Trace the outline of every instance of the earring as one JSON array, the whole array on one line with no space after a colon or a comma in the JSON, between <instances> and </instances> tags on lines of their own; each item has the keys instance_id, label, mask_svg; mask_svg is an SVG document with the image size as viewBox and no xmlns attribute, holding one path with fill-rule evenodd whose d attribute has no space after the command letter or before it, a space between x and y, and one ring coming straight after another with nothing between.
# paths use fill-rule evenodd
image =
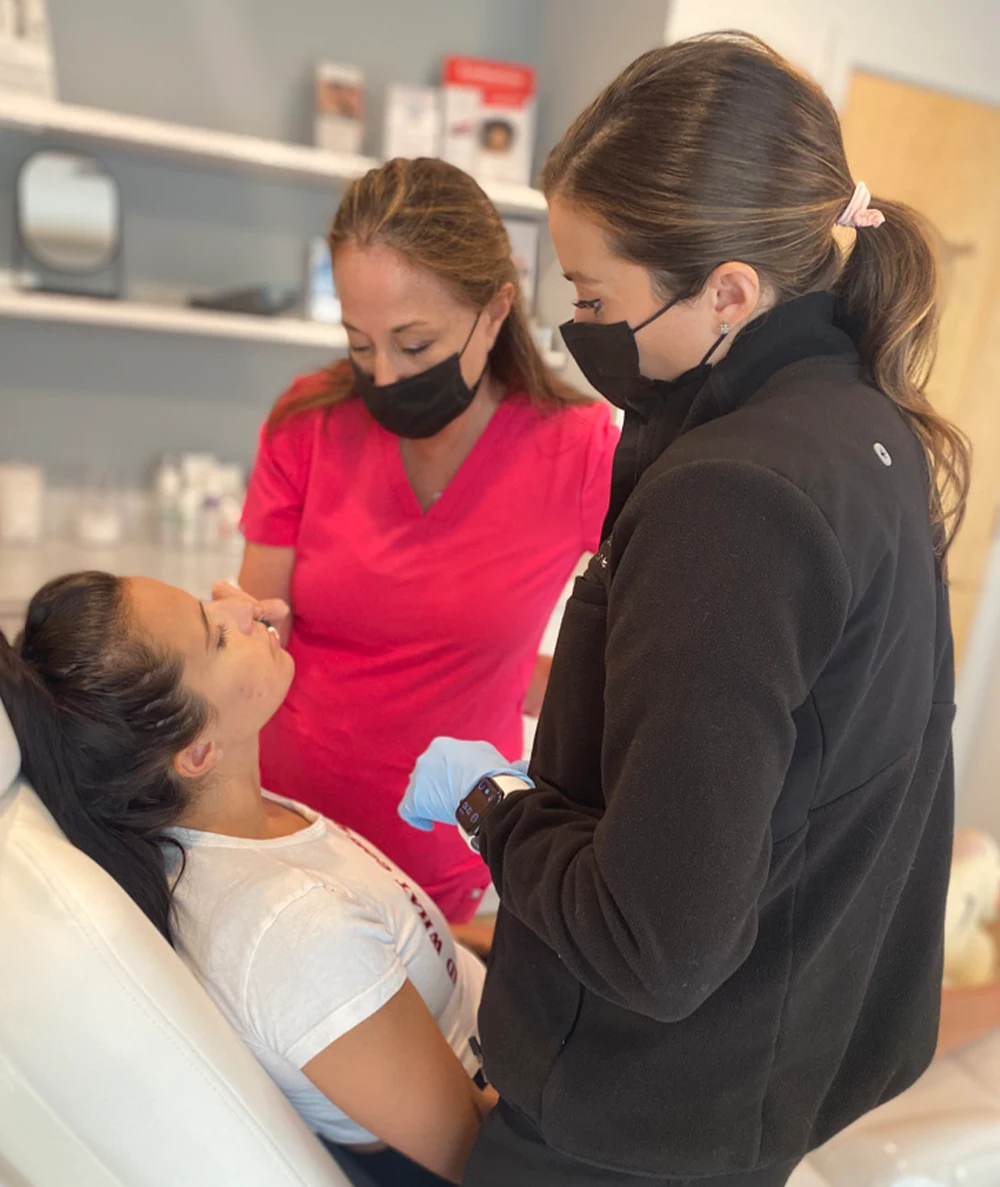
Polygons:
<instances>
[{"instance_id":1,"label":"earring","mask_svg":"<svg viewBox=\"0 0 1000 1187\"><path fill-rule=\"evenodd\" d=\"M721 337L727 336L731 331L731 325L727 322L721 322L718 328L718 332Z\"/></svg>"}]
</instances>

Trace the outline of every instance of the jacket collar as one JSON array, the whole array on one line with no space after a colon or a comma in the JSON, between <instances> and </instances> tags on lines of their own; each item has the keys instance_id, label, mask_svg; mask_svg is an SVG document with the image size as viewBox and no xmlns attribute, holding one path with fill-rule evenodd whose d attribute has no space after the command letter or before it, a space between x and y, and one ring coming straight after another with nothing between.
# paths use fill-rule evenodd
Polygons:
<instances>
[{"instance_id":1,"label":"jacket collar","mask_svg":"<svg viewBox=\"0 0 1000 1187\"><path fill-rule=\"evenodd\" d=\"M837 357L853 361L858 359L856 347L846 332L835 323L836 297L833 292L825 291L811 294L778 305L750 323L739 333L726 357L713 369L706 382L694 396L677 435L738 409L779 371L806 358L819 357Z\"/></svg>"},{"instance_id":2,"label":"jacket collar","mask_svg":"<svg viewBox=\"0 0 1000 1187\"><path fill-rule=\"evenodd\" d=\"M624 429L614 462L611 502L604 533L606 537L643 472L679 437L706 423L736 411L779 371L804 359L814 357L836 357L855 362L859 356L851 337L836 323L836 295L825 290L782 303L750 323L738 334L725 358L716 365L685 380L663 385L626 412Z\"/></svg>"}]
</instances>

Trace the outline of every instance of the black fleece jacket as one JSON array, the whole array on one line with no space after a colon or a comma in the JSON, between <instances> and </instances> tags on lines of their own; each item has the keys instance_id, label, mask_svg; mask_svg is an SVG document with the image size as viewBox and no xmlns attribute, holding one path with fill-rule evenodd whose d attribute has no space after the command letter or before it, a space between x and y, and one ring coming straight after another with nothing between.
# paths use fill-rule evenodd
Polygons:
<instances>
[{"instance_id":1,"label":"black fleece jacket","mask_svg":"<svg viewBox=\"0 0 1000 1187\"><path fill-rule=\"evenodd\" d=\"M606 541L567 605L530 769L538 788L511 796L485 822L482 848L503 899L480 1018L487 1074L506 1101L534 1122L550 1145L585 1161L638 1173L681 1177L739 1172L798 1157L915 1080L932 1058L938 1024L943 918L951 850L953 663L947 595L936 563L924 451L894 404L865 380L851 339L836 325L834 297L822 292L781 306L747 328L697 390L657 396L628 418Z\"/></svg>"}]
</instances>

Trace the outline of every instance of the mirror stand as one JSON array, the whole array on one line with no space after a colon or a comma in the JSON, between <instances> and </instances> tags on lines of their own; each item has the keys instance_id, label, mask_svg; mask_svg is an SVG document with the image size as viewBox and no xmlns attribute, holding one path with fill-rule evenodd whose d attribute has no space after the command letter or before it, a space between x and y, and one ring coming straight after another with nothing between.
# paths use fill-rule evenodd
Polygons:
<instances>
[{"instance_id":1,"label":"mirror stand","mask_svg":"<svg viewBox=\"0 0 1000 1187\"><path fill-rule=\"evenodd\" d=\"M88 153L43 148L24 160L17 175L15 201L14 268L24 278L23 286L37 291L115 299L123 290L122 207L118 183L102 163Z\"/></svg>"}]
</instances>

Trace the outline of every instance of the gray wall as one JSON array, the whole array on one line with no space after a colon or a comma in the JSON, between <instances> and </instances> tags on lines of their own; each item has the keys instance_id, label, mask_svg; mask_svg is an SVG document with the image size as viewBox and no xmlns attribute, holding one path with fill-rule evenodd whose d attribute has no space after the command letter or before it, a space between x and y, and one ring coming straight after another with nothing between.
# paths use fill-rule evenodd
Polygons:
<instances>
[{"instance_id":1,"label":"gray wall","mask_svg":"<svg viewBox=\"0 0 1000 1187\"><path fill-rule=\"evenodd\" d=\"M539 114L538 167L579 112L638 55L664 43L668 6L667 0L631 0L611 7L605 0L547 0L540 69L545 87ZM549 238L544 235L540 249L537 309L539 319L544 325L557 326L572 316L573 287L564 279ZM563 377L582 388L588 387L576 365L570 360Z\"/></svg>"},{"instance_id":2,"label":"gray wall","mask_svg":"<svg viewBox=\"0 0 1000 1187\"><path fill-rule=\"evenodd\" d=\"M321 57L357 62L366 70L370 95L370 151L377 152L381 126L381 97L387 81L434 82L447 52L475 54L539 64L545 5L539 0L305 0L174 0L48 0L62 100L278 139L310 142L311 65ZM147 473L160 450L213 448L223 459L249 463L261 418L289 378L324 364L325 352L306 348L0 320L0 457L43 461L55 483L77 482L88 469L112 469L121 482L135 482ZM296 286L302 278L306 239L323 232L338 199L334 189L319 183L277 181L145 158L139 152L100 153L121 184L124 206L127 291L138 299L265 281ZM11 262L11 194L16 166L40 139L0 131L0 269Z\"/></svg>"},{"instance_id":3,"label":"gray wall","mask_svg":"<svg viewBox=\"0 0 1000 1187\"><path fill-rule=\"evenodd\" d=\"M545 0L168 0L48 0L62 99L157 118L306 143L311 142L311 74L315 61L323 58L357 63L366 71L371 109L369 152L378 152L383 87L391 81L427 83L438 81L442 58L449 53L478 54L534 64L544 15Z\"/></svg>"},{"instance_id":4,"label":"gray wall","mask_svg":"<svg viewBox=\"0 0 1000 1187\"><path fill-rule=\"evenodd\" d=\"M541 63L544 87L539 123L539 164L579 112L627 65L643 52L664 44L669 0L629 0L616 4L603 0L548 0L545 10Z\"/></svg>"}]
</instances>

